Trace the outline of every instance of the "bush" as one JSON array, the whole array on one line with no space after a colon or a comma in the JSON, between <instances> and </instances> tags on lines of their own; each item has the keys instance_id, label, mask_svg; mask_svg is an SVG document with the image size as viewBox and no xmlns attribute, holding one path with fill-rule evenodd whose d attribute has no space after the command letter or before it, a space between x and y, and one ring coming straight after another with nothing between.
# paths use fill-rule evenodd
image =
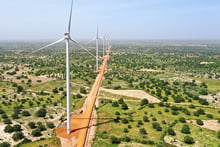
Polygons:
<instances>
[{"instance_id":1,"label":"bush","mask_svg":"<svg viewBox=\"0 0 220 147\"><path fill-rule=\"evenodd\" d=\"M123 136L121 139L121 140L126 142L130 142L131 140L129 136Z\"/></svg>"},{"instance_id":2,"label":"bush","mask_svg":"<svg viewBox=\"0 0 220 147\"><path fill-rule=\"evenodd\" d=\"M38 129L34 129L36 130L33 130L31 134L35 137L38 137L42 135L40 130Z\"/></svg>"},{"instance_id":3,"label":"bush","mask_svg":"<svg viewBox=\"0 0 220 147\"><path fill-rule=\"evenodd\" d=\"M162 131L162 128L159 123L152 123L153 128L157 130L158 131Z\"/></svg>"},{"instance_id":4,"label":"bush","mask_svg":"<svg viewBox=\"0 0 220 147\"><path fill-rule=\"evenodd\" d=\"M112 136L110 138L110 142L113 144L119 144L120 143L120 139L116 138L118 137Z\"/></svg>"},{"instance_id":5,"label":"bush","mask_svg":"<svg viewBox=\"0 0 220 147\"><path fill-rule=\"evenodd\" d=\"M47 127L51 129L55 128L55 126L53 122L47 122Z\"/></svg>"},{"instance_id":6,"label":"bush","mask_svg":"<svg viewBox=\"0 0 220 147\"><path fill-rule=\"evenodd\" d=\"M206 117L209 118L213 118L213 115L209 114L207 114Z\"/></svg>"},{"instance_id":7,"label":"bush","mask_svg":"<svg viewBox=\"0 0 220 147\"><path fill-rule=\"evenodd\" d=\"M13 115L12 113L12 118L15 119L19 119L19 118L18 114L14 113Z\"/></svg>"},{"instance_id":8,"label":"bush","mask_svg":"<svg viewBox=\"0 0 220 147\"><path fill-rule=\"evenodd\" d=\"M6 124L12 124L12 121L9 119L7 118L2 121Z\"/></svg>"},{"instance_id":9,"label":"bush","mask_svg":"<svg viewBox=\"0 0 220 147\"><path fill-rule=\"evenodd\" d=\"M5 125L4 132L10 133L14 131L13 127L9 125L7 125L6 127Z\"/></svg>"},{"instance_id":10,"label":"bush","mask_svg":"<svg viewBox=\"0 0 220 147\"><path fill-rule=\"evenodd\" d=\"M149 103L147 99L142 99L140 105L143 106Z\"/></svg>"},{"instance_id":11,"label":"bush","mask_svg":"<svg viewBox=\"0 0 220 147\"><path fill-rule=\"evenodd\" d=\"M36 124L33 122L29 122L28 125L31 129L35 129L36 128Z\"/></svg>"},{"instance_id":12,"label":"bush","mask_svg":"<svg viewBox=\"0 0 220 147\"><path fill-rule=\"evenodd\" d=\"M123 124L126 124L130 122L125 118L123 118L122 121Z\"/></svg>"},{"instance_id":13,"label":"bush","mask_svg":"<svg viewBox=\"0 0 220 147\"><path fill-rule=\"evenodd\" d=\"M186 134L190 134L190 129L188 125L183 125L182 129L181 130L182 133Z\"/></svg>"},{"instance_id":14,"label":"bush","mask_svg":"<svg viewBox=\"0 0 220 147\"><path fill-rule=\"evenodd\" d=\"M169 128L168 131L168 135L175 136L176 135L175 131L171 128Z\"/></svg>"},{"instance_id":15,"label":"bush","mask_svg":"<svg viewBox=\"0 0 220 147\"><path fill-rule=\"evenodd\" d=\"M193 144L194 142L193 138L189 136L185 136L184 138L184 142L187 144Z\"/></svg>"},{"instance_id":16,"label":"bush","mask_svg":"<svg viewBox=\"0 0 220 147\"><path fill-rule=\"evenodd\" d=\"M30 115L29 111L26 111L26 110L22 112L22 115L25 116L30 116Z\"/></svg>"},{"instance_id":17,"label":"bush","mask_svg":"<svg viewBox=\"0 0 220 147\"><path fill-rule=\"evenodd\" d=\"M22 130L20 125L14 125L13 128L14 131L21 131Z\"/></svg>"},{"instance_id":18,"label":"bush","mask_svg":"<svg viewBox=\"0 0 220 147\"><path fill-rule=\"evenodd\" d=\"M149 120L147 116L143 116L143 121L145 122L149 122Z\"/></svg>"},{"instance_id":19,"label":"bush","mask_svg":"<svg viewBox=\"0 0 220 147\"><path fill-rule=\"evenodd\" d=\"M126 103L123 103L121 106L122 109L124 110L128 110L128 107Z\"/></svg>"},{"instance_id":20,"label":"bush","mask_svg":"<svg viewBox=\"0 0 220 147\"><path fill-rule=\"evenodd\" d=\"M127 128L124 128L123 131L124 133L128 133L129 132Z\"/></svg>"},{"instance_id":21,"label":"bush","mask_svg":"<svg viewBox=\"0 0 220 147\"><path fill-rule=\"evenodd\" d=\"M16 141L20 140L24 138L24 134L21 132L16 132L12 137L14 141Z\"/></svg>"},{"instance_id":22,"label":"bush","mask_svg":"<svg viewBox=\"0 0 220 147\"><path fill-rule=\"evenodd\" d=\"M88 94L87 93L86 89L82 87L81 89L80 87L80 93L84 94Z\"/></svg>"},{"instance_id":23,"label":"bush","mask_svg":"<svg viewBox=\"0 0 220 147\"><path fill-rule=\"evenodd\" d=\"M115 112L115 115L120 115L120 112L116 111L118 112Z\"/></svg>"},{"instance_id":24,"label":"bush","mask_svg":"<svg viewBox=\"0 0 220 147\"><path fill-rule=\"evenodd\" d=\"M39 118L40 117L45 117L47 112L45 108L42 108L40 109L36 112L36 114Z\"/></svg>"},{"instance_id":25,"label":"bush","mask_svg":"<svg viewBox=\"0 0 220 147\"><path fill-rule=\"evenodd\" d=\"M197 119L196 122L198 125L204 125L203 121L201 119Z\"/></svg>"},{"instance_id":26,"label":"bush","mask_svg":"<svg viewBox=\"0 0 220 147\"><path fill-rule=\"evenodd\" d=\"M117 101L114 101L112 104L113 107L119 107L119 105Z\"/></svg>"},{"instance_id":27,"label":"bush","mask_svg":"<svg viewBox=\"0 0 220 147\"><path fill-rule=\"evenodd\" d=\"M220 129L217 133L217 138L220 139Z\"/></svg>"},{"instance_id":28,"label":"bush","mask_svg":"<svg viewBox=\"0 0 220 147\"><path fill-rule=\"evenodd\" d=\"M7 142L2 142L1 144L0 142L0 147L10 147L11 145Z\"/></svg>"},{"instance_id":29,"label":"bush","mask_svg":"<svg viewBox=\"0 0 220 147\"><path fill-rule=\"evenodd\" d=\"M186 119L184 117L180 117L179 120L180 122L185 123L186 123Z\"/></svg>"},{"instance_id":30,"label":"bush","mask_svg":"<svg viewBox=\"0 0 220 147\"><path fill-rule=\"evenodd\" d=\"M208 95L208 91L205 89L201 89L199 92L199 94L204 95Z\"/></svg>"},{"instance_id":31,"label":"bush","mask_svg":"<svg viewBox=\"0 0 220 147\"><path fill-rule=\"evenodd\" d=\"M119 104L123 104L124 102L124 101L121 97L118 101Z\"/></svg>"},{"instance_id":32,"label":"bush","mask_svg":"<svg viewBox=\"0 0 220 147\"><path fill-rule=\"evenodd\" d=\"M146 135L147 133L145 129L144 128L140 128L139 131L140 134L142 135Z\"/></svg>"},{"instance_id":33,"label":"bush","mask_svg":"<svg viewBox=\"0 0 220 147\"><path fill-rule=\"evenodd\" d=\"M54 93L59 93L58 89L56 88L51 91Z\"/></svg>"}]
</instances>

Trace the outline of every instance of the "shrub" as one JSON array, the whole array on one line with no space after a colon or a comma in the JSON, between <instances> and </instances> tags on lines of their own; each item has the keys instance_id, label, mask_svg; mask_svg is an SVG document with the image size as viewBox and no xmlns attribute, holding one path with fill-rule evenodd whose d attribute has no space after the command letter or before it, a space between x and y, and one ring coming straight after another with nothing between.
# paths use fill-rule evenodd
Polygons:
<instances>
[{"instance_id":1,"label":"shrub","mask_svg":"<svg viewBox=\"0 0 220 147\"><path fill-rule=\"evenodd\" d=\"M220 129L217 133L217 138L220 139Z\"/></svg>"},{"instance_id":2,"label":"shrub","mask_svg":"<svg viewBox=\"0 0 220 147\"><path fill-rule=\"evenodd\" d=\"M168 135L175 136L176 135L175 131L171 128L169 128L168 131Z\"/></svg>"},{"instance_id":3,"label":"shrub","mask_svg":"<svg viewBox=\"0 0 220 147\"><path fill-rule=\"evenodd\" d=\"M19 119L19 118L18 114L14 113L13 115L12 113L12 118L15 119Z\"/></svg>"},{"instance_id":4,"label":"shrub","mask_svg":"<svg viewBox=\"0 0 220 147\"><path fill-rule=\"evenodd\" d=\"M130 142L131 140L129 136L123 136L121 139L121 140L126 142Z\"/></svg>"},{"instance_id":5,"label":"shrub","mask_svg":"<svg viewBox=\"0 0 220 147\"><path fill-rule=\"evenodd\" d=\"M55 126L53 122L47 122L46 125L47 123L47 127L51 129L55 127Z\"/></svg>"},{"instance_id":6,"label":"shrub","mask_svg":"<svg viewBox=\"0 0 220 147\"><path fill-rule=\"evenodd\" d=\"M119 104L123 104L124 102L124 101L121 97L118 101Z\"/></svg>"},{"instance_id":7,"label":"shrub","mask_svg":"<svg viewBox=\"0 0 220 147\"><path fill-rule=\"evenodd\" d=\"M205 89L201 89L199 92L199 94L204 95L208 95L208 91Z\"/></svg>"},{"instance_id":8,"label":"shrub","mask_svg":"<svg viewBox=\"0 0 220 147\"><path fill-rule=\"evenodd\" d=\"M139 131L140 134L142 135L146 135L147 133L145 129L144 128L140 128Z\"/></svg>"},{"instance_id":9,"label":"shrub","mask_svg":"<svg viewBox=\"0 0 220 147\"><path fill-rule=\"evenodd\" d=\"M122 103L121 107L123 110L127 110L128 108L127 104L126 103Z\"/></svg>"},{"instance_id":10,"label":"shrub","mask_svg":"<svg viewBox=\"0 0 220 147\"><path fill-rule=\"evenodd\" d=\"M140 105L143 106L149 103L147 99L142 99Z\"/></svg>"},{"instance_id":11,"label":"shrub","mask_svg":"<svg viewBox=\"0 0 220 147\"><path fill-rule=\"evenodd\" d=\"M22 130L20 125L14 125L13 128L14 131L21 131Z\"/></svg>"},{"instance_id":12,"label":"shrub","mask_svg":"<svg viewBox=\"0 0 220 147\"><path fill-rule=\"evenodd\" d=\"M197 119L196 122L198 125L204 125L203 121L201 119Z\"/></svg>"},{"instance_id":13,"label":"shrub","mask_svg":"<svg viewBox=\"0 0 220 147\"><path fill-rule=\"evenodd\" d=\"M155 104L150 103L149 102L149 107L152 108L156 107L153 105Z\"/></svg>"},{"instance_id":14,"label":"shrub","mask_svg":"<svg viewBox=\"0 0 220 147\"><path fill-rule=\"evenodd\" d=\"M2 142L1 144L0 142L0 147L10 147L11 145L7 142Z\"/></svg>"},{"instance_id":15,"label":"shrub","mask_svg":"<svg viewBox=\"0 0 220 147\"><path fill-rule=\"evenodd\" d=\"M23 139L24 138L24 134L21 132L17 132L12 136L13 140L17 141Z\"/></svg>"},{"instance_id":16,"label":"shrub","mask_svg":"<svg viewBox=\"0 0 220 147\"><path fill-rule=\"evenodd\" d=\"M36 124L33 122L29 122L28 125L31 129L35 129L36 128Z\"/></svg>"},{"instance_id":17,"label":"shrub","mask_svg":"<svg viewBox=\"0 0 220 147\"><path fill-rule=\"evenodd\" d=\"M149 122L149 120L147 116L143 116L143 121L145 122Z\"/></svg>"},{"instance_id":18,"label":"shrub","mask_svg":"<svg viewBox=\"0 0 220 147\"><path fill-rule=\"evenodd\" d=\"M187 144L193 144L194 142L193 138L189 136L185 136L184 138L184 142Z\"/></svg>"},{"instance_id":19,"label":"shrub","mask_svg":"<svg viewBox=\"0 0 220 147\"><path fill-rule=\"evenodd\" d=\"M86 89L82 87L81 89L80 87L80 93L84 94L88 94L87 93Z\"/></svg>"},{"instance_id":20,"label":"shrub","mask_svg":"<svg viewBox=\"0 0 220 147\"><path fill-rule=\"evenodd\" d=\"M190 129L188 125L183 125L182 129L181 130L182 133L186 134L190 134Z\"/></svg>"},{"instance_id":21,"label":"shrub","mask_svg":"<svg viewBox=\"0 0 220 147\"><path fill-rule=\"evenodd\" d=\"M58 89L56 88L51 91L54 93L59 93Z\"/></svg>"},{"instance_id":22,"label":"shrub","mask_svg":"<svg viewBox=\"0 0 220 147\"><path fill-rule=\"evenodd\" d=\"M13 127L9 125L7 125L6 127L5 125L4 132L11 133L14 131Z\"/></svg>"},{"instance_id":23,"label":"shrub","mask_svg":"<svg viewBox=\"0 0 220 147\"><path fill-rule=\"evenodd\" d=\"M123 131L124 133L128 133L129 132L127 128L124 128Z\"/></svg>"},{"instance_id":24,"label":"shrub","mask_svg":"<svg viewBox=\"0 0 220 147\"><path fill-rule=\"evenodd\" d=\"M45 117L47 112L45 108L42 108L40 109L36 112L36 114L39 118L40 117Z\"/></svg>"},{"instance_id":25,"label":"shrub","mask_svg":"<svg viewBox=\"0 0 220 147\"><path fill-rule=\"evenodd\" d=\"M180 117L179 120L180 122L185 123L186 123L186 119L184 117Z\"/></svg>"},{"instance_id":26,"label":"shrub","mask_svg":"<svg viewBox=\"0 0 220 147\"><path fill-rule=\"evenodd\" d=\"M9 119L7 118L2 121L6 124L12 124L12 121Z\"/></svg>"},{"instance_id":27,"label":"shrub","mask_svg":"<svg viewBox=\"0 0 220 147\"><path fill-rule=\"evenodd\" d=\"M120 112L116 111L118 112L115 112L115 115L120 115Z\"/></svg>"},{"instance_id":28,"label":"shrub","mask_svg":"<svg viewBox=\"0 0 220 147\"><path fill-rule=\"evenodd\" d=\"M38 129L34 129L36 130L33 130L31 134L35 137L38 137L42 135L40 130Z\"/></svg>"},{"instance_id":29,"label":"shrub","mask_svg":"<svg viewBox=\"0 0 220 147\"><path fill-rule=\"evenodd\" d=\"M126 124L130 122L125 118L123 118L122 121L122 123Z\"/></svg>"},{"instance_id":30,"label":"shrub","mask_svg":"<svg viewBox=\"0 0 220 147\"><path fill-rule=\"evenodd\" d=\"M209 118L213 118L213 115L209 114L207 114L206 117Z\"/></svg>"},{"instance_id":31,"label":"shrub","mask_svg":"<svg viewBox=\"0 0 220 147\"><path fill-rule=\"evenodd\" d=\"M119 107L119 105L117 101L114 101L112 104L113 107Z\"/></svg>"},{"instance_id":32,"label":"shrub","mask_svg":"<svg viewBox=\"0 0 220 147\"><path fill-rule=\"evenodd\" d=\"M26 110L22 112L22 115L25 116L30 116L30 115L29 111L26 111Z\"/></svg>"},{"instance_id":33,"label":"shrub","mask_svg":"<svg viewBox=\"0 0 220 147\"><path fill-rule=\"evenodd\" d=\"M120 143L120 139L116 138L118 137L112 136L110 138L110 142L113 144L119 144Z\"/></svg>"}]
</instances>

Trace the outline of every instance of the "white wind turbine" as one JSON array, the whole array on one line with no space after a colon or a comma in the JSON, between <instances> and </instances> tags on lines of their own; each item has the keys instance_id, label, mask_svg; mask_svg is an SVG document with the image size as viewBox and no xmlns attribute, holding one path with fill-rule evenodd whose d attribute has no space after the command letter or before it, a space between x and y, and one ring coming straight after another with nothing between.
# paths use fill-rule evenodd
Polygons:
<instances>
[{"instance_id":1,"label":"white wind turbine","mask_svg":"<svg viewBox=\"0 0 220 147\"><path fill-rule=\"evenodd\" d=\"M94 57L96 57L93 54L86 49L79 43L71 38L70 34L71 26L72 12L73 4L73 0L72 0L71 5L70 15L69 17L68 32L66 33L64 33L64 37L54 42L43 47L38 49L38 50L34 51L36 52L51 46L61 42L65 40L66 42L66 88L67 104L67 134L70 134L71 132L71 112L70 107L71 109L70 104L71 104L70 97L70 67L69 50L69 41L71 41L76 44L80 46L81 48L85 50L91 55Z\"/></svg>"}]
</instances>

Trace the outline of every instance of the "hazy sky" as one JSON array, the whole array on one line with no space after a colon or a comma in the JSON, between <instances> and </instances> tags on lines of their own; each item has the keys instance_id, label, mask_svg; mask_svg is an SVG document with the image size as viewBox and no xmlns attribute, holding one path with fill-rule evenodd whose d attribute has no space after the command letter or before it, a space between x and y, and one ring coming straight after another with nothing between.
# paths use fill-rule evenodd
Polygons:
<instances>
[{"instance_id":1,"label":"hazy sky","mask_svg":"<svg viewBox=\"0 0 220 147\"><path fill-rule=\"evenodd\" d=\"M105 33L109 33L112 39L215 39L220 40L220 0L74 0L74 6L72 24L72 30L71 34L73 39L89 39L95 36L97 24L99 26L101 35ZM63 36L63 33L67 31L67 26L71 0L1 0L0 5L0 40L51 40L58 39Z\"/></svg>"}]
</instances>

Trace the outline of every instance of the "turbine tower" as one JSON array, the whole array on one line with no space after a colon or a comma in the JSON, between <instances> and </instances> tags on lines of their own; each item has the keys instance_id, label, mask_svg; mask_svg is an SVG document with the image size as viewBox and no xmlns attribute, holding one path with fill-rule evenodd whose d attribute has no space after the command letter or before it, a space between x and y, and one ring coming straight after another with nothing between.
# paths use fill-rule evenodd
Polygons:
<instances>
[{"instance_id":1,"label":"turbine tower","mask_svg":"<svg viewBox=\"0 0 220 147\"><path fill-rule=\"evenodd\" d=\"M70 134L71 132L71 112L70 107L71 109L70 104L71 104L70 97L70 66L69 49L69 41L71 41L76 44L78 45L85 50L90 54L90 55L95 56L93 55L81 45L76 41L72 39L70 35L71 27L72 12L73 4L73 0L72 0L71 5L69 20L68 28L68 32L66 33L64 33L64 37L52 43L40 48L39 49L34 52L36 52L38 51L46 48L61 42L65 40L66 44L66 88L67 104L67 134Z\"/></svg>"},{"instance_id":2,"label":"turbine tower","mask_svg":"<svg viewBox=\"0 0 220 147\"><path fill-rule=\"evenodd\" d=\"M98 32L98 28L97 26L97 30L96 41L96 72L98 72L98 53L99 39Z\"/></svg>"}]
</instances>

